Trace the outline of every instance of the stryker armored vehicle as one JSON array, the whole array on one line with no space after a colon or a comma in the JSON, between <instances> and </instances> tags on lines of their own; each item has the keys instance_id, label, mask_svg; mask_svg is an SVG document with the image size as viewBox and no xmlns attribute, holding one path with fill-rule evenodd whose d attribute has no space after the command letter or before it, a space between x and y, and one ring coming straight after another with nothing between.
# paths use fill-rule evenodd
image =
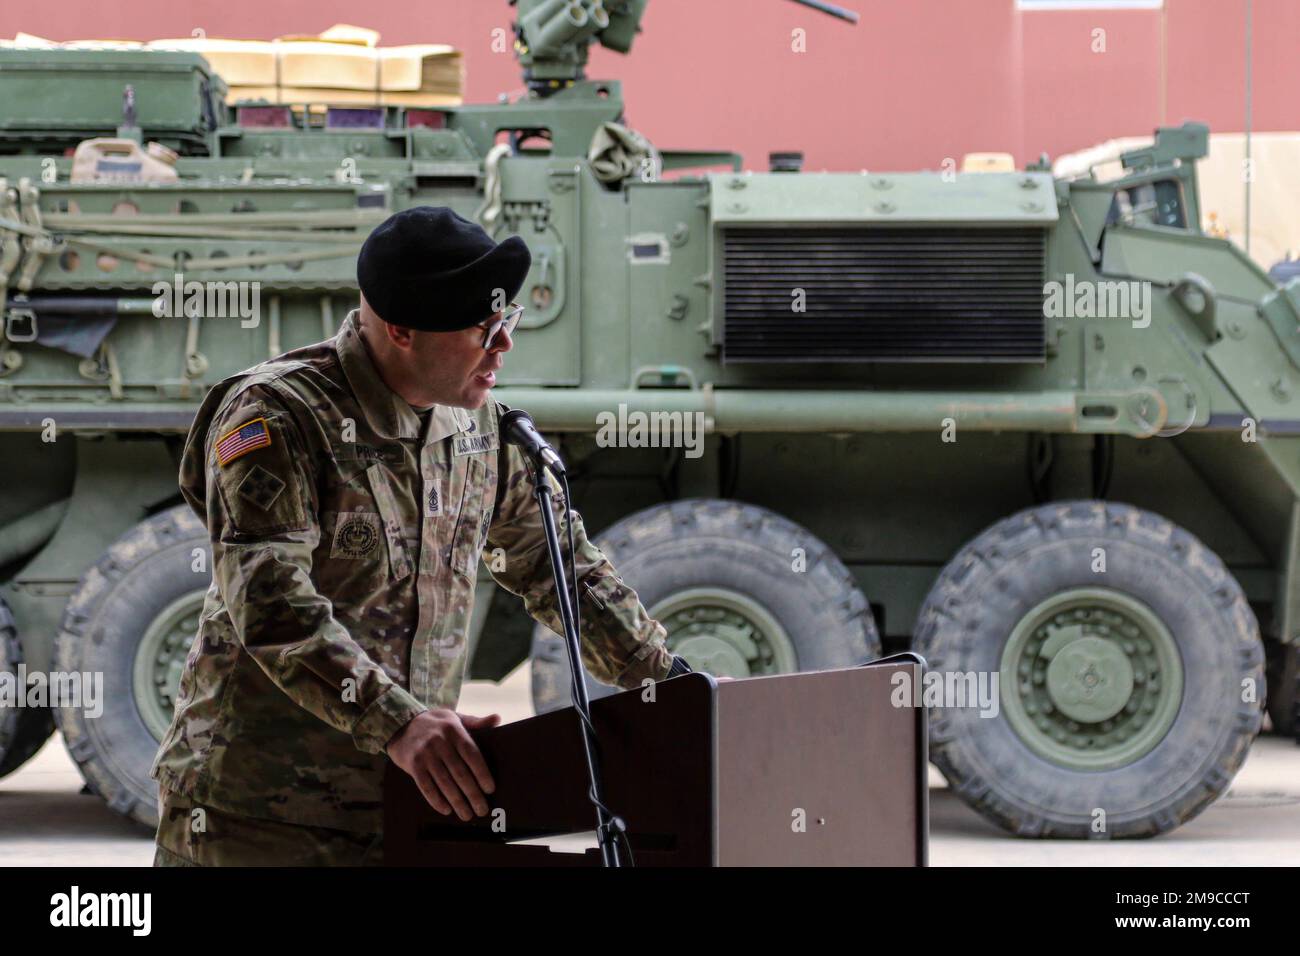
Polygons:
<instances>
[{"instance_id":1,"label":"stryker armored vehicle","mask_svg":"<svg viewBox=\"0 0 1300 956\"><path fill-rule=\"evenodd\" d=\"M0 50L0 271L4 336L0 344L0 666L11 674L104 675L101 715L61 698L0 709L0 772L13 771L58 727L90 787L119 812L151 825L156 791L148 773L209 584L206 531L177 494L177 455L200 397L221 377L332 333L356 299L353 256L370 229L395 209L441 203L530 245L534 265L520 296L527 310L495 392L504 403L529 410L569 462L575 500L606 551L689 661L734 678L852 665L907 647L927 657L933 683L899 690L899 706L930 706L930 755L961 799L1014 835L1081 838L1153 835L1179 826L1224 793L1262 725L1266 650L1281 667L1300 625L1300 285L1278 286L1231 243L1201 234L1196 169L1208 129L1193 123L1158 130L1153 146L1124 154L1122 178L1054 180L1044 159L1019 172L800 172L797 154L776 154L771 172L746 170L736 153L657 148L624 126L620 84L584 75L590 44L629 51L647 0L518 0L515 33L528 91L510 102L435 108L226 104L224 82L194 52ZM484 555L469 676L500 680L531 655L535 706L552 709L569 699L562 647L493 582ZM1268 693L1278 709L1294 706L1294 666Z\"/></svg>"}]
</instances>

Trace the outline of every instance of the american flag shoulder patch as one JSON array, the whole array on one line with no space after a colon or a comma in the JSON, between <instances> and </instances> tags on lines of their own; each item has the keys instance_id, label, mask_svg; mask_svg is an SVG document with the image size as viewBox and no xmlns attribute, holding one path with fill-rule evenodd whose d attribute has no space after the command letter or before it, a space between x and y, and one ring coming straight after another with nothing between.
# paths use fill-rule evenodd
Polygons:
<instances>
[{"instance_id":1,"label":"american flag shoulder patch","mask_svg":"<svg viewBox=\"0 0 1300 956\"><path fill-rule=\"evenodd\" d=\"M257 418L242 425L219 438L214 447L219 466L224 467L241 456L258 448L269 446L272 442L265 418Z\"/></svg>"}]
</instances>

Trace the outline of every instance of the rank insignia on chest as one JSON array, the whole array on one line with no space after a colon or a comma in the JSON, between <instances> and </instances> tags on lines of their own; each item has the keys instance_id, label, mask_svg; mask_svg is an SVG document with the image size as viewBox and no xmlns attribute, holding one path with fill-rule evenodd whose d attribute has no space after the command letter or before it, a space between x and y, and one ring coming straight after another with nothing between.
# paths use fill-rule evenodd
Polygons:
<instances>
[{"instance_id":1,"label":"rank insignia on chest","mask_svg":"<svg viewBox=\"0 0 1300 956\"><path fill-rule=\"evenodd\" d=\"M458 437L454 440L454 456L460 456L498 450L499 446L498 436L494 434L481 434L477 435L469 435Z\"/></svg>"},{"instance_id":2,"label":"rank insignia on chest","mask_svg":"<svg viewBox=\"0 0 1300 956\"><path fill-rule=\"evenodd\" d=\"M426 483L424 517L433 517L441 514L441 497L439 489L439 483L435 480L431 480Z\"/></svg>"},{"instance_id":3,"label":"rank insignia on chest","mask_svg":"<svg viewBox=\"0 0 1300 956\"><path fill-rule=\"evenodd\" d=\"M224 467L241 456L258 448L270 446L272 441L264 418L259 418L242 425L219 438L214 447L219 466Z\"/></svg>"}]
</instances>

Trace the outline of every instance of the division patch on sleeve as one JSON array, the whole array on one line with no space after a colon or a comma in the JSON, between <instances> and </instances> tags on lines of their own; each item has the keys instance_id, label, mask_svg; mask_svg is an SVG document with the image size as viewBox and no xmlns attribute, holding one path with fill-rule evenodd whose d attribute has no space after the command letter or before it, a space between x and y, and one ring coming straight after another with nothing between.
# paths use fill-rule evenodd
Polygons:
<instances>
[{"instance_id":1,"label":"division patch on sleeve","mask_svg":"<svg viewBox=\"0 0 1300 956\"><path fill-rule=\"evenodd\" d=\"M271 439L265 418L257 418L238 427L217 440L215 450L219 466L224 467L241 456L256 449L271 445Z\"/></svg>"},{"instance_id":2,"label":"division patch on sleeve","mask_svg":"<svg viewBox=\"0 0 1300 956\"><path fill-rule=\"evenodd\" d=\"M265 511L268 511L285 488L285 482L260 465L255 465L236 489L241 497Z\"/></svg>"}]
</instances>

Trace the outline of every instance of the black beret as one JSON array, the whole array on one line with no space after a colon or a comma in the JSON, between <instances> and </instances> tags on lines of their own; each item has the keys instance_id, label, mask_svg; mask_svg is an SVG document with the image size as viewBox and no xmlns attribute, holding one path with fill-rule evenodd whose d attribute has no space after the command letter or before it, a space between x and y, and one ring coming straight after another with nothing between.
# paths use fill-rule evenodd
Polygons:
<instances>
[{"instance_id":1,"label":"black beret","mask_svg":"<svg viewBox=\"0 0 1300 956\"><path fill-rule=\"evenodd\" d=\"M377 315L387 323L425 331L456 331L481 323L516 297L532 264L526 242L514 235L498 244L477 224L444 207L420 206L395 213L374 229L365 241L357 258L357 276L360 290Z\"/></svg>"}]
</instances>

